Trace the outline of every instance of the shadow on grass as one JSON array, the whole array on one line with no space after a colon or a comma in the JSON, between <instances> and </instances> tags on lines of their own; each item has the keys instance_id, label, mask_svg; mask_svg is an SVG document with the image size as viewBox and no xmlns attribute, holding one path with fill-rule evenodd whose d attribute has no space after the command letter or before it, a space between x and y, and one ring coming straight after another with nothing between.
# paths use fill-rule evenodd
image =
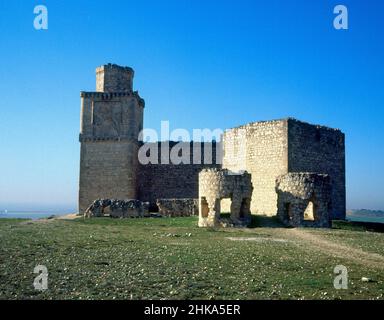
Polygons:
<instances>
[{"instance_id":1,"label":"shadow on grass","mask_svg":"<svg viewBox=\"0 0 384 320\"><path fill-rule=\"evenodd\" d=\"M384 233L384 223L364 222L347 221L339 220L333 220L332 223L332 229L338 229L354 231L360 231L364 232L366 231Z\"/></svg>"},{"instance_id":2,"label":"shadow on grass","mask_svg":"<svg viewBox=\"0 0 384 320\"><path fill-rule=\"evenodd\" d=\"M282 223L281 223L279 219L275 216L269 217L271 216L252 215L251 222L249 226L249 228L257 228L261 227L274 228L288 228Z\"/></svg>"},{"instance_id":3,"label":"shadow on grass","mask_svg":"<svg viewBox=\"0 0 384 320\"><path fill-rule=\"evenodd\" d=\"M277 218L277 216L254 215L251 216L251 217L251 222L248 226L248 228L258 228L262 227L273 228L290 228L286 226ZM230 219L231 214L229 213L221 213L220 216L221 219Z\"/></svg>"}]
</instances>

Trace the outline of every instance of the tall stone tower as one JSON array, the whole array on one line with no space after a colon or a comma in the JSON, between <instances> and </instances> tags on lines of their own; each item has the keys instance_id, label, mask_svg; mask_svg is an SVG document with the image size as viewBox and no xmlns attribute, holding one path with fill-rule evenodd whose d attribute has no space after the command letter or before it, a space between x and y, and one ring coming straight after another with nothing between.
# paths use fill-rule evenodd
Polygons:
<instances>
[{"instance_id":1,"label":"tall stone tower","mask_svg":"<svg viewBox=\"0 0 384 320\"><path fill-rule=\"evenodd\" d=\"M138 136L143 127L143 118L144 100L132 89L134 72L132 68L109 64L96 68L96 92L81 92L81 124L79 140L81 144L80 161L79 202L79 212L82 213L97 198L133 199L137 198L137 183L138 161L137 155L139 146Z\"/></svg>"}]
</instances>

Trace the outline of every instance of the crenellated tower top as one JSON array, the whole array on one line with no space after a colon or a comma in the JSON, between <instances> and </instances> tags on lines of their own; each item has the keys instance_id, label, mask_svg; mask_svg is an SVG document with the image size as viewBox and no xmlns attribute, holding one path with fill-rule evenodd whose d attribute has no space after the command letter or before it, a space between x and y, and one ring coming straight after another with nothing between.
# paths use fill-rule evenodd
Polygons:
<instances>
[{"instance_id":1,"label":"crenellated tower top","mask_svg":"<svg viewBox=\"0 0 384 320\"><path fill-rule=\"evenodd\" d=\"M111 93L114 92L132 92L133 88L133 84L134 70L129 67L125 67L114 64L107 64L96 68L96 91L99 92Z\"/></svg>"}]
</instances>

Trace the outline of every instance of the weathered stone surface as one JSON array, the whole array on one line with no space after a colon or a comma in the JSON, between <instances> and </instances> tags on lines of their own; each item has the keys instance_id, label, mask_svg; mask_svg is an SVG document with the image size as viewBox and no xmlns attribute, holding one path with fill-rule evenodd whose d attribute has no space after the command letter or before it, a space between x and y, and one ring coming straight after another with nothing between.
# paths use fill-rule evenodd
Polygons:
<instances>
[{"instance_id":1,"label":"weathered stone surface","mask_svg":"<svg viewBox=\"0 0 384 320\"><path fill-rule=\"evenodd\" d=\"M137 154L139 147L138 136L143 127L143 116L144 102L137 93L132 91L133 69L112 65L105 65L97 69L97 92L81 92L81 124L80 135L81 149L80 154L79 211L83 213L94 199L124 199L128 198L137 199L137 173L139 169Z\"/></svg>"},{"instance_id":2,"label":"weathered stone surface","mask_svg":"<svg viewBox=\"0 0 384 320\"><path fill-rule=\"evenodd\" d=\"M119 66L115 64L109 64L98 67L96 70L96 91L101 92L131 92L132 88L134 72L132 68Z\"/></svg>"},{"instance_id":3,"label":"weathered stone surface","mask_svg":"<svg viewBox=\"0 0 384 320\"><path fill-rule=\"evenodd\" d=\"M331 201L332 199L331 219L345 219L346 213L345 161L345 136L340 130L322 126L313 125L292 119L288 120L288 164L289 172L307 172L324 173L329 175L332 186Z\"/></svg>"},{"instance_id":4,"label":"weathered stone surface","mask_svg":"<svg viewBox=\"0 0 384 320\"><path fill-rule=\"evenodd\" d=\"M113 218L122 218L141 217L148 216L148 208L149 204L147 202L143 202L134 199L126 200L102 199L98 199L93 202L87 209L84 214L85 217L100 217L109 216Z\"/></svg>"},{"instance_id":5,"label":"weathered stone surface","mask_svg":"<svg viewBox=\"0 0 384 320\"><path fill-rule=\"evenodd\" d=\"M253 189L251 179L251 175L246 172L235 173L228 170L208 169L204 169L199 174L199 220L198 224L200 227L231 226L246 226L250 221L250 203ZM231 198L230 218L226 220L221 218L220 199Z\"/></svg>"},{"instance_id":6,"label":"weathered stone surface","mask_svg":"<svg viewBox=\"0 0 384 320\"><path fill-rule=\"evenodd\" d=\"M198 214L198 199L157 199L156 203L158 207L159 212L162 216L175 217L180 217L193 216Z\"/></svg>"},{"instance_id":7,"label":"weathered stone surface","mask_svg":"<svg viewBox=\"0 0 384 320\"><path fill-rule=\"evenodd\" d=\"M276 190L278 197L278 218L284 223L289 226L329 227L330 223L332 208L332 194L330 177L326 174L308 173L289 173L276 178Z\"/></svg>"},{"instance_id":8,"label":"weathered stone surface","mask_svg":"<svg viewBox=\"0 0 384 320\"><path fill-rule=\"evenodd\" d=\"M226 130L223 137L223 146L224 152L223 167L233 171L246 170L252 175L252 182L254 189L251 204L252 213L273 216L277 214L277 195L275 191L275 179L279 176L291 172L313 172L329 174L333 187L331 196L333 205L331 214L332 218L345 219L346 210L345 189L345 153L344 134L339 130L310 124L289 118L280 120L264 121L247 124L233 129Z\"/></svg>"},{"instance_id":9,"label":"weathered stone surface","mask_svg":"<svg viewBox=\"0 0 384 320\"><path fill-rule=\"evenodd\" d=\"M190 142L183 143L190 149L190 164L161 164L161 157L169 158L169 152L163 155L161 153L161 142L157 143L150 143L156 145L159 151L158 158L158 164L154 164L150 163L145 165L139 164L138 181L138 199L150 202L150 210L157 210L156 199L176 199L198 198L198 175L201 170L205 168L219 168L222 166L217 163L217 157L221 157L221 144L217 143L198 143ZM211 164L205 162L204 154L206 149L210 149L213 155L209 158ZM200 163L193 163L193 160L196 155L200 149ZM169 141L170 150L177 142Z\"/></svg>"},{"instance_id":10,"label":"weathered stone surface","mask_svg":"<svg viewBox=\"0 0 384 320\"><path fill-rule=\"evenodd\" d=\"M276 208L277 196L274 189L276 177L280 175L288 172L287 155L288 142L287 139L287 126L286 122L277 120L278 121L267 121L252 123L235 128L226 130L223 137L223 146L224 150L223 167L233 171L245 170L251 174L252 178L252 183L254 190L251 203L251 211L255 214L276 215Z\"/></svg>"},{"instance_id":11,"label":"weathered stone surface","mask_svg":"<svg viewBox=\"0 0 384 320\"><path fill-rule=\"evenodd\" d=\"M207 159L192 148L189 156L191 163L171 164L158 163L138 164L138 150L143 146L159 145L167 142L144 143L139 140L139 134L143 128L143 117L144 101L132 87L134 73L131 68L108 64L96 69L96 92L81 92L81 127L80 134L81 150L80 155L79 212L83 213L94 199L136 199L149 202L151 211L157 209L156 199L199 198L199 172L204 169L223 168L236 172L244 169L251 174L253 190L250 206L253 214L277 215L278 195L275 190L275 181L277 177L288 173L303 172L311 172L328 174L332 185L330 217L334 219L344 219L346 212L345 167L345 136L340 130L306 123L291 118L278 120L255 122L225 131L221 142L185 143L194 147L200 145L202 150L212 149L212 161L207 163ZM169 158L172 148L177 142L169 142L170 149L163 154L158 154L159 159ZM221 204L223 211L230 211L230 202L225 200ZM195 158L201 158L201 163L194 162Z\"/></svg>"}]
</instances>

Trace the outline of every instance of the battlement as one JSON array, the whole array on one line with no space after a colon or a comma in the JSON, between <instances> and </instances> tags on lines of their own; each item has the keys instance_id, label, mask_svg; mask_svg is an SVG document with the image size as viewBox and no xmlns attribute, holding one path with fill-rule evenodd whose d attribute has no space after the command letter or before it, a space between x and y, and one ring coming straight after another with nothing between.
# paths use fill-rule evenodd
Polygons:
<instances>
[{"instance_id":1,"label":"battlement","mask_svg":"<svg viewBox=\"0 0 384 320\"><path fill-rule=\"evenodd\" d=\"M115 64L107 64L96 68L96 91L99 92L111 93L112 92L132 92L134 72L133 68L127 67L119 66Z\"/></svg>"},{"instance_id":2,"label":"battlement","mask_svg":"<svg viewBox=\"0 0 384 320\"><path fill-rule=\"evenodd\" d=\"M134 70L132 68L125 66L120 66L116 64L113 64L109 63L104 65L103 65L96 68L96 72L98 72L102 71L106 69L112 69L122 71L122 72L127 71L133 73L134 73Z\"/></svg>"},{"instance_id":3,"label":"battlement","mask_svg":"<svg viewBox=\"0 0 384 320\"><path fill-rule=\"evenodd\" d=\"M322 125L307 123L309 122L302 121L292 117L286 117L288 118L283 118L271 120L265 120L252 122L225 130L226 132L238 129L246 129L254 127L269 126L276 124L287 123L292 123L300 125L309 126L320 130L324 130L330 132L335 132L343 134L340 129L336 128L334 128Z\"/></svg>"},{"instance_id":4,"label":"battlement","mask_svg":"<svg viewBox=\"0 0 384 320\"><path fill-rule=\"evenodd\" d=\"M145 107L145 103L144 99L141 98L138 92L139 91L121 92L89 92L81 91L80 93L80 97L85 98L91 98L101 100L111 100L115 98L126 97L134 97L138 99L139 104L141 107Z\"/></svg>"}]
</instances>

